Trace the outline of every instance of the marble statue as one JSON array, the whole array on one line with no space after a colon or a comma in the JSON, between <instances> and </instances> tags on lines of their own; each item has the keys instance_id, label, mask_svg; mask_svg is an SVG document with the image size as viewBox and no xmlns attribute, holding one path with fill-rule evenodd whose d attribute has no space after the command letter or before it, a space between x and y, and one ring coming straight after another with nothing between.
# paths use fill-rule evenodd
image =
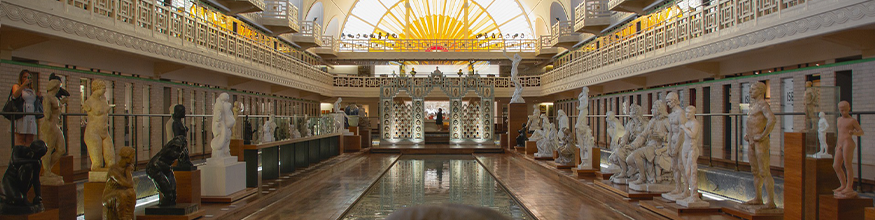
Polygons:
<instances>
[{"instance_id":1,"label":"marble statue","mask_svg":"<svg viewBox=\"0 0 875 220\"><path fill-rule=\"evenodd\" d=\"M670 191L674 188L674 184L672 183L671 160L668 153L669 149L668 143L669 125L665 102L661 100L658 100L653 103L652 112L653 116L644 129L639 135L645 138L638 138L631 144L636 148L626 159L627 164L631 166L635 166L638 171L638 178L629 183L629 187L634 190L661 193Z\"/></svg>"},{"instance_id":2,"label":"marble statue","mask_svg":"<svg viewBox=\"0 0 875 220\"><path fill-rule=\"evenodd\" d=\"M136 203L136 194L132 174L135 150L133 148L125 146L119 150L119 161L110 167L107 175L107 179L103 193L102 206L103 204L103 219L110 220L134 220L134 211Z\"/></svg>"},{"instance_id":3,"label":"marble statue","mask_svg":"<svg viewBox=\"0 0 875 220\"><path fill-rule=\"evenodd\" d=\"M240 101L236 101L233 103L232 112L235 120L235 124L232 128L232 139L242 139L242 130L238 129L238 125L236 121L239 117L240 113L241 115L245 109L243 105Z\"/></svg>"},{"instance_id":4,"label":"marble statue","mask_svg":"<svg viewBox=\"0 0 875 220\"><path fill-rule=\"evenodd\" d=\"M301 138L301 134L298 130L298 124L293 119L292 121L289 127L290 127L290 137L294 139Z\"/></svg>"},{"instance_id":5,"label":"marble statue","mask_svg":"<svg viewBox=\"0 0 875 220\"><path fill-rule=\"evenodd\" d=\"M159 192L159 205L163 206L174 205L176 204L176 180L171 166L176 160L180 164L191 164L188 154L187 142L185 136L180 135L175 137L165 145L157 154L150 159L146 166L146 174L155 184Z\"/></svg>"},{"instance_id":6,"label":"marble statue","mask_svg":"<svg viewBox=\"0 0 875 220\"><path fill-rule=\"evenodd\" d=\"M536 142L537 149L537 153L534 154L535 157L553 157L553 152L556 146L553 138L556 134L553 130L552 126L546 116L542 115L542 123L541 129L534 132L529 140Z\"/></svg>"},{"instance_id":7,"label":"marble statue","mask_svg":"<svg viewBox=\"0 0 875 220\"><path fill-rule=\"evenodd\" d=\"M828 153L828 146L826 137L826 133L829 127L829 124L825 117L826 116L824 112L819 112L818 133L819 145L820 149L819 152L815 154L815 158L832 158L833 156Z\"/></svg>"},{"instance_id":8,"label":"marble statue","mask_svg":"<svg viewBox=\"0 0 875 220\"><path fill-rule=\"evenodd\" d=\"M673 92L669 92L666 97L666 103L671 110L668 116L669 127L668 134L668 147L669 157L671 160L671 169L674 179L675 188L670 192L663 195L664 198L672 201L684 198L685 193L688 188L685 184L683 177L683 163L682 158L679 153L684 143L683 131L681 127L685 126L686 120L684 109L680 105L680 101L677 93Z\"/></svg>"},{"instance_id":9,"label":"marble statue","mask_svg":"<svg viewBox=\"0 0 875 220\"><path fill-rule=\"evenodd\" d=\"M305 114L303 119L305 120L301 121L302 130L301 128L302 133L302 137L309 137L313 135L309 125L309 116L306 114Z\"/></svg>"},{"instance_id":10,"label":"marble statue","mask_svg":"<svg viewBox=\"0 0 875 220\"><path fill-rule=\"evenodd\" d=\"M540 113L538 105L533 105L533 110L532 115L528 116L528 118L526 124L530 126L528 126L528 131L529 133L533 133L534 131L542 129L541 128Z\"/></svg>"},{"instance_id":11,"label":"marble statue","mask_svg":"<svg viewBox=\"0 0 875 220\"><path fill-rule=\"evenodd\" d=\"M277 126L275 122L275 117L274 115L270 115L270 117L265 122L263 126L262 127L262 134L261 143L266 143L273 142L274 140L274 131L276 130Z\"/></svg>"},{"instance_id":12,"label":"marble statue","mask_svg":"<svg viewBox=\"0 0 875 220\"><path fill-rule=\"evenodd\" d=\"M359 109L358 112L359 122L357 126L361 129L369 129L370 127L370 121L367 111L366 112L362 105L359 104L357 107Z\"/></svg>"},{"instance_id":13,"label":"marble statue","mask_svg":"<svg viewBox=\"0 0 875 220\"><path fill-rule=\"evenodd\" d=\"M697 160L700 154L699 141L699 136L701 129L699 122L695 119L696 107L692 106L688 106L685 110L687 120L681 128L684 133L684 139L681 154L683 166L682 168L683 178L687 188L680 198L675 202L680 205L687 207L708 207L711 205L708 202L701 200L698 190L698 181Z\"/></svg>"},{"instance_id":14,"label":"marble statue","mask_svg":"<svg viewBox=\"0 0 875 220\"><path fill-rule=\"evenodd\" d=\"M561 109L560 108L557 112L556 122L558 125L558 130L560 130L564 128L569 128L570 130L569 119L566 113Z\"/></svg>"},{"instance_id":15,"label":"marble statue","mask_svg":"<svg viewBox=\"0 0 875 220\"><path fill-rule=\"evenodd\" d=\"M746 133L743 138L749 143L748 157L754 178L754 188L756 192L754 199L745 202L743 209L750 210L771 209L776 208L774 200L774 191L775 185L774 180L770 172L770 134L776 123L776 119L769 104L765 99L766 86L760 82L754 82L750 89L751 104L746 123ZM761 190L765 185L767 201L764 203L762 199L763 194Z\"/></svg>"},{"instance_id":16,"label":"marble statue","mask_svg":"<svg viewBox=\"0 0 875 220\"><path fill-rule=\"evenodd\" d=\"M519 54L514 54L514 58L511 58L507 55L506 50L502 50L505 57L512 61L511 76L511 80L514 86L514 91L510 103L525 103L525 101L522 97L522 93L523 87L520 81L518 66L522 59Z\"/></svg>"},{"instance_id":17,"label":"marble statue","mask_svg":"<svg viewBox=\"0 0 875 220\"><path fill-rule=\"evenodd\" d=\"M87 115L87 123L83 139L86 144L89 156L91 160L91 171L106 169L115 162L115 149L112 138L109 134L108 125L108 113L112 110L105 96L106 88L105 81L98 79L93 79L91 89L91 94L89 98L81 104L82 109Z\"/></svg>"},{"instance_id":18,"label":"marble statue","mask_svg":"<svg viewBox=\"0 0 875 220\"><path fill-rule=\"evenodd\" d=\"M610 149L615 150L618 148L620 139L625 135L626 131L624 126L616 116L613 111L608 111L606 114L606 123L608 128L607 133L609 136L610 143L609 144Z\"/></svg>"},{"instance_id":19,"label":"marble statue","mask_svg":"<svg viewBox=\"0 0 875 220\"><path fill-rule=\"evenodd\" d=\"M40 158L46 154L47 150L46 143L40 139L32 142L30 146L25 146L19 145L12 147L11 158L8 166L0 184L0 202L0 214L30 214L43 211L40 181L41 162ZM32 188L35 195L31 203L28 199L28 192Z\"/></svg>"},{"instance_id":20,"label":"marble statue","mask_svg":"<svg viewBox=\"0 0 875 220\"><path fill-rule=\"evenodd\" d=\"M626 184L628 179L632 179L637 172L637 169L633 166L628 166L626 160L630 153L638 149L638 148L632 144L637 138L647 138L640 135L643 131L645 126L644 125L645 120L643 116L643 112L640 106L634 104L629 107L630 118L624 126L626 130L625 134L621 136L618 142L618 146L608 158L610 165L608 171L615 171L614 175L612 175L610 179L615 183L622 184Z\"/></svg>"},{"instance_id":21,"label":"marble statue","mask_svg":"<svg viewBox=\"0 0 875 220\"><path fill-rule=\"evenodd\" d=\"M817 119L817 110L819 106L818 100L820 99L819 95L820 95L816 88L812 87L812 81L805 81L805 90L803 95L805 119L805 131L811 131L815 129L814 127Z\"/></svg>"},{"instance_id":22,"label":"marble statue","mask_svg":"<svg viewBox=\"0 0 875 220\"><path fill-rule=\"evenodd\" d=\"M589 91L588 87L583 87L581 92L578 97L579 102L577 107L578 111L577 120L574 130L576 141L579 145L578 150L580 161L577 170L592 169L592 149L595 145L593 136L592 135L592 131L587 121L588 115L588 95Z\"/></svg>"},{"instance_id":23,"label":"marble statue","mask_svg":"<svg viewBox=\"0 0 875 220\"><path fill-rule=\"evenodd\" d=\"M211 147L212 151L211 156L211 160L207 160L220 162L219 159L231 157L229 148L230 140L230 132L236 122L232 112L231 105L229 102L229 95L226 93L222 93L217 98L213 106L212 127L213 138L211 142Z\"/></svg>"},{"instance_id":24,"label":"marble statue","mask_svg":"<svg viewBox=\"0 0 875 220\"><path fill-rule=\"evenodd\" d=\"M571 130L566 128L561 131L564 137L563 144L557 146L556 150L558 154L556 159L554 160L557 164L564 165L573 165L574 153L576 146L575 138Z\"/></svg>"},{"instance_id":25,"label":"marble statue","mask_svg":"<svg viewBox=\"0 0 875 220\"><path fill-rule=\"evenodd\" d=\"M344 126L347 119L347 115L346 114L340 106L341 102L342 102L342 98L339 97L335 103L334 104L334 128L333 132L340 132L344 130L345 128Z\"/></svg>"},{"instance_id":26,"label":"marble statue","mask_svg":"<svg viewBox=\"0 0 875 220\"><path fill-rule=\"evenodd\" d=\"M835 155L833 167L840 181L840 187L834 190L834 196L839 199L856 197L857 195L853 188L854 173L853 166L853 160L855 152L857 146L852 137L865 135L857 120L851 117L849 113L851 109L850 104L846 101L842 101L837 105L842 116L837 119L837 142L835 150Z\"/></svg>"},{"instance_id":27,"label":"marble statue","mask_svg":"<svg viewBox=\"0 0 875 220\"><path fill-rule=\"evenodd\" d=\"M527 124L523 123L520 130L518 130L518 135L516 139L517 147L525 147L525 142L529 140L526 136L527 135L526 128L527 130L526 125Z\"/></svg>"},{"instance_id":28,"label":"marble statue","mask_svg":"<svg viewBox=\"0 0 875 220\"><path fill-rule=\"evenodd\" d=\"M628 115L629 113L629 103L625 101L623 101L622 105L621 114L623 114Z\"/></svg>"},{"instance_id":29,"label":"marble statue","mask_svg":"<svg viewBox=\"0 0 875 220\"><path fill-rule=\"evenodd\" d=\"M44 119L40 120L39 133L39 139L45 141L47 146L47 151L46 155L42 157L42 167L43 171L40 180L42 185L59 185L64 184L63 176L58 175L51 171L53 167L66 152L64 136L59 126L60 122L60 108L62 100L55 96L45 96L42 103L44 111ZM46 94L55 94L59 92L61 80L49 80L47 87Z\"/></svg>"},{"instance_id":30,"label":"marble statue","mask_svg":"<svg viewBox=\"0 0 875 220\"><path fill-rule=\"evenodd\" d=\"M336 113L338 112L342 112L340 104L341 104L342 100L342 98L340 97L334 102L333 109L335 111L332 111Z\"/></svg>"}]
</instances>

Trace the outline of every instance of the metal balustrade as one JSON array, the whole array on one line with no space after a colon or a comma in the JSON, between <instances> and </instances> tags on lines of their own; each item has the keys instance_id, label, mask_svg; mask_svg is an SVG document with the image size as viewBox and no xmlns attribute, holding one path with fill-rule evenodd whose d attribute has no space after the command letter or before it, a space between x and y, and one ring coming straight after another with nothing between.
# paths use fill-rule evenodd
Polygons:
<instances>
[{"instance_id":1,"label":"metal balustrade","mask_svg":"<svg viewBox=\"0 0 875 220\"><path fill-rule=\"evenodd\" d=\"M531 39L341 39L334 41L339 43L337 52L501 52L504 48L509 52L537 52L539 45L537 40Z\"/></svg>"},{"instance_id":2,"label":"metal balustrade","mask_svg":"<svg viewBox=\"0 0 875 220\"><path fill-rule=\"evenodd\" d=\"M710 6L702 7L697 10L686 13L682 16L672 18L650 27L644 27L634 35L621 39L605 41L596 49L594 44L586 45L558 57L554 63L555 69L542 76L544 85L559 82L575 75L592 73L585 73L614 63L647 55L686 41L724 32L728 33L735 32L739 24L747 23L765 16L781 13L782 10L799 10L799 5L806 5L804 0L794 0L782 1L779 5L777 0L721 0L712 2ZM558 24L553 27L563 34L564 29ZM622 0L612 0L608 4L613 4ZM750 28L750 24L743 27ZM620 16L629 16L624 13ZM781 16L771 17L777 19Z\"/></svg>"},{"instance_id":3,"label":"metal balustrade","mask_svg":"<svg viewBox=\"0 0 875 220\"><path fill-rule=\"evenodd\" d=\"M395 80L394 77L373 77L351 76L335 76L333 86L336 87L371 88L379 88L383 86L389 85ZM492 85L496 88L512 88L514 87L510 77L482 77L478 79L487 85ZM539 76L520 76L520 83L525 87L538 87L542 84ZM423 82L429 78L426 77L417 77L413 79L416 84L421 81ZM448 75L447 80L461 80L461 78L453 77L456 75Z\"/></svg>"},{"instance_id":4,"label":"metal balustrade","mask_svg":"<svg viewBox=\"0 0 875 220\"><path fill-rule=\"evenodd\" d=\"M575 8L575 12L576 18L574 24L574 29L578 32L583 32L598 33L605 27L611 24L611 17L614 13L608 9L608 0L586 0ZM591 29L586 27L594 27Z\"/></svg>"}]
</instances>

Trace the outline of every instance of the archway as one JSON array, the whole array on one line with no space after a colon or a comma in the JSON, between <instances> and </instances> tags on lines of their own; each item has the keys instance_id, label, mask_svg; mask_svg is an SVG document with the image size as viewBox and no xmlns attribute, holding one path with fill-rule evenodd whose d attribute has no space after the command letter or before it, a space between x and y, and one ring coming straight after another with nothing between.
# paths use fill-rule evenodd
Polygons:
<instances>
[{"instance_id":1,"label":"archway","mask_svg":"<svg viewBox=\"0 0 875 220\"><path fill-rule=\"evenodd\" d=\"M307 15L303 21L312 21L315 19L320 26L324 26L325 22L323 18L323 12L324 14L323 6L321 2L315 2L310 8L307 12Z\"/></svg>"},{"instance_id":2,"label":"archway","mask_svg":"<svg viewBox=\"0 0 875 220\"><path fill-rule=\"evenodd\" d=\"M562 6L562 5L557 2L553 2L550 7L550 19L549 17L551 27L557 23L558 22L563 22L568 21L568 18L565 10Z\"/></svg>"}]
</instances>

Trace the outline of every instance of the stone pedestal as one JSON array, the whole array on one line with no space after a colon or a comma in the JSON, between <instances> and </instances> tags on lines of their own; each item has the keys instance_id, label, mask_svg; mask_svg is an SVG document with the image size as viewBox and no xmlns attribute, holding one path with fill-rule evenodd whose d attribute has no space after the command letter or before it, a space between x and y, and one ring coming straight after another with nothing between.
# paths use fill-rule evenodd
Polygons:
<instances>
[{"instance_id":1,"label":"stone pedestal","mask_svg":"<svg viewBox=\"0 0 875 220\"><path fill-rule=\"evenodd\" d=\"M532 141L526 141L525 146L525 154L533 154L538 152L536 142Z\"/></svg>"},{"instance_id":2,"label":"stone pedestal","mask_svg":"<svg viewBox=\"0 0 875 220\"><path fill-rule=\"evenodd\" d=\"M864 209L868 207L873 207L873 199L857 197L845 199L837 199L830 195L819 195L820 200L819 204L820 208L818 217L821 219L829 219L852 220L860 220L864 219Z\"/></svg>"},{"instance_id":3,"label":"stone pedestal","mask_svg":"<svg viewBox=\"0 0 875 220\"><path fill-rule=\"evenodd\" d=\"M202 172L201 188L203 197L222 197L227 196L245 189L246 183L246 178L245 163L237 162L237 157L231 156L233 157L219 158L211 158L207 159L207 164L199 167Z\"/></svg>"},{"instance_id":4,"label":"stone pedestal","mask_svg":"<svg viewBox=\"0 0 875 220\"><path fill-rule=\"evenodd\" d=\"M518 132L522 127L522 123L526 123L527 119L527 112L530 108L524 103L509 103L508 106L508 132L507 139L508 147L513 147L517 145L516 137L519 135Z\"/></svg>"},{"instance_id":5,"label":"stone pedestal","mask_svg":"<svg viewBox=\"0 0 875 220\"><path fill-rule=\"evenodd\" d=\"M84 199L84 220L102 220L103 218L102 214L103 210L102 202L103 198L103 193L105 186L106 182L86 182L84 185L83 195Z\"/></svg>"},{"instance_id":6,"label":"stone pedestal","mask_svg":"<svg viewBox=\"0 0 875 220\"><path fill-rule=\"evenodd\" d=\"M192 171L174 171L175 176L177 185L177 203L186 203L201 204L201 170L194 170Z\"/></svg>"},{"instance_id":7,"label":"stone pedestal","mask_svg":"<svg viewBox=\"0 0 875 220\"><path fill-rule=\"evenodd\" d=\"M0 215L0 219L7 220L55 220L59 219L59 209L46 209L45 211L37 213L32 214L20 215ZM75 220L75 215L73 217Z\"/></svg>"},{"instance_id":8,"label":"stone pedestal","mask_svg":"<svg viewBox=\"0 0 875 220\"><path fill-rule=\"evenodd\" d=\"M76 183L72 182L68 182L61 185L41 185L41 192L43 200L42 203L45 210L56 209L60 218L55 218L53 219L70 220L75 220L77 212L77 204L76 197L71 195L77 195ZM33 198L33 188L28 193L28 198ZM102 197L102 188L101 190L101 199Z\"/></svg>"},{"instance_id":9,"label":"stone pedestal","mask_svg":"<svg viewBox=\"0 0 875 220\"><path fill-rule=\"evenodd\" d=\"M647 192L664 193L669 192L675 188L675 184L665 184L647 183L639 184L629 183L629 188L633 190L645 192Z\"/></svg>"}]
</instances>

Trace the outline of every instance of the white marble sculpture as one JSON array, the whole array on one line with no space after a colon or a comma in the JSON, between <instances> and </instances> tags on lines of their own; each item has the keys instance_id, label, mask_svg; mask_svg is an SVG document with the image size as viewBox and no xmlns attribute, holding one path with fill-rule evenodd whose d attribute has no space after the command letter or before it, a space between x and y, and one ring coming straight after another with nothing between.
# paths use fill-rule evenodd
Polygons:
<instances>
[{"instance_id":1,"label":"white marble sculpture","mask_svg":"<svg viewBox=\"0 0 875 220\"><path fill-rule=\"evenodd\" d=\"M89 156L92 162L91 167L91 171L100 170L107 170L109 166L115 163L115 149L112 138L109 134L108 127L108 114L112 110L105 96L106 88L105 81L98 79L92 80L91 93L89 98L81 104L82 108L87 114L87 123L84 136L84 140L86 144Z\"/></svg>"},{"instance_id":2,"label":"white marble sculpture","mask_svg":"<svg viewBox=\"0 0 875 220\"><path fill-rule=\"evenodd\" d=\"M267 121L263 124L262 129L262 134L261 143L266 143L273 142L274 140L274 132L277 127L276 123L275 122L275 116L271 114Z\"/></svg>"},{"instance_id":3,"label":"white marble sculpture","mask_svg":"<svg viewBox=\"0 0 875 220\"><path fill-rule=\"evenodd\" d=\"M309 116L306 114L305 114L303 119L301 122L302 131L301 129L302 135L302 137L309 137L313 135L312 132L311 128L310 130L309 120Z\"/></svg>"},{"instance_id":4,"label":"white marble sculpture","mask_svg":"<svg viewBox=\"0 0 875 220\"><path fill-rule=\"evenodd\" d=\"M555 162L560 165L573 165L574 153L576 147L575 138L571 129L563 129L562 131L558 131L563 133L564 138L561 144L557 144L556 150L558 155L554 161Z\"/></svg>"},{"instance_id":5,"label":"white marble sculpture","mask_svg":"<svg viewBox=\"0 0 875 220\"><path fill-rule=\"evenodd\" d=\"M560 108L557 112L556 122L558 125L558 130L560 130L564 128L569 128L570 130L569 118L567 114L561 109Z\"/></svg>"},{"instance_id":6,"label":"white marble sculpture","mask_svg":"<svg viewBox=\"0 0 875 220\"><path fill-rule=\"evenodd\" d=\"M743 138L749 143L748 157L751 165L751 171L754 177L754 183L753 187L756 193L753 199L736 208L751 212L760 212L763 210L776 210L776 205L774 201L775 194L774 191L775 185L774 180L770 172L770 134L776 123L776 119L769 104L765 99L766 85L760 82L756 82L751 85L750 90L751 103L746 123L746 133ZM767 200L764 203L762 199L763 194L761 190L765 187Z\"/></svg>"},{"instance_id":7,"label":"white marble sculpture","mask_svg":"<svg viewBox=\"0 0 875 220\"><path fill-rule=\"evenodd\" d=\"M826 137L826 133L829 127L829 123L825 117L825 113L820 111L819 115L818 130L819 147L820 151L813 156L816 158L832 158L833 156L828 153L828 146Z\"/></svg>"},{"instance_id":8,"label":"white marble sculpture","mask_svg":"<svg viewBox=\"0 0 875 220\"><path fill-rule=\"evenodd\" d=\"M66 97L59 99L53 95L44 96L42 104L44 111L44 118L40 120L39 133L39 139L45 141L47 148L47 153L41 158L42 162L42 174L39 179L42 185L61 185L65 183L62 176L55 174L51 168L59 161L60 157L66 153L66 148L64 147L65 139L59 126L60 120L60 108L61 104L66 102ZM46 94L57 94L60 89L61 81L56 79L48 82Z\"/></svg>"},{"instance_id":9,"label":"white marble sculpture","mask_svg":"<svg viewBox=\"0 0 875 220\"><path fill-rule=\"evenodd\" d=\"M301 138L301 134L299 130L298 129L299 124L298 126L297 118L292 118L291 120L290 118L289 133L290 134L289 136L294 139Z\"/></svg>"},{"instance_id":10,"label":"white marble sculpture","mask_svg":"<svg viewBox=\"0 0 875 220\"><path fill-rule=\"evenodd\" d=\"M621 114L623 114L628 115L629 113L629 103L625 101L622 104Z\"/></svg>"},{"instance_id":11,"label":"white marble sculpture","mask_svg":"<svg viewBox=\"0 0 875 220\"><path fill-rule=\"evenodd\" d=\"M610 178L612 182L619 184L627 184L628 179L636 179L637 169L635 166L628 166L627 159L631 152L638 149L638 146L632 144L639 138L644 139L647 138L641 135L645 128L645 120L643 116L643 111L641 107L635 104L632 104L629 109L630 117L625 126L626 132L620 139L618 144L619 148L615 149L613 153L609 156L608 160L610 164L608 171L616 172Z\"/></svg>"},{"instance_id":12,"label":"white marble sculpture","mask_svg":"<svg viewBox=\"0 0 875 220\"><path fill-rule=\"evenodd\" d=\"M226 93L222 93L217 98L213 106L212 127L213 138L211 142L211 147L212 151L210 160L208 158L208 164L212 161L221 162L220 160L231 157L229 149L231 130L236 122L232 110L232 105L229 101L229 95Z\"/></svg>"},{"instance_id":13,"label":"white marble sculpture","mask_svg":"<svg viewBox=\"0 0 875 220\"><path fill-rule=\"evenodd\" d=\"M507 55L506 50L502 50L505 57L512 61L511 76L511 80L514 86L514 91L510 103L525 103L525 101L522 97L523 86L520 82L518 67L522 59L519 54L514 54L514 58L511 58Z\"/></svg>"},{"instance_id":14,"label":"white marble sculpture","mask_svg":"<svg viewBox=\"0 0 875 220\"><path fill-rule=\"evenodd\" d=\"M528 116L528 118L526 124L527 128L530 133L541 129L540 110L539 112L538 105L533 105L533 110L532 115Z\"/></svg>"},{"instance_id":15,"label":"white marble sculpture","mask_svg":"<svg viewBox=\"0 0 875 220\"><path fill-rule=\"evenodd\" d=\"M578 170L587 170L592 169L592 149L594 146L594 139L592 135L592 131L587 121L588 113L588 95L589 91L588 87L583 87L581 92L578 97L579 102L577 107L578 111L577 120L574 131L575 141L579 144L578 148L579 152L578 151L580 162L577 167Z\"/></svg>"},{"instance_id":16,"label":"white marble sculpture","mask_svg":"<svg viewBox=\"0 0 875 220\"><path fill-rule=\"evenodd\" d=\"M681 155L683 163L683 178L686 183L686 192L675 202L680 205L687 207L708 207L711 205L708 202L701 200L698 190L698 181L697 160L700 154L699 141L699 136L701 129L699 122L695 119L696 107L692 106L688 106L685 110L687 120L681 128L684 133L684 140Z\"/></svg>"},{"instance_id":17,"label":"white marble sculpture","mask_svg":"<svg viewBox=\"0 0 875 220\"><path fill-rule=\"evenodd\" d=\"M620 143L620 139L624 136L626 132L625 128L620 121L612 111L608 111L606 114L607 133L610 141L609 146L612 151L617 149Z\"/></svg>"},{"instance_id":18,"label":"white marble sculpture","mask_svg":"<svg viewBox=\"0 0 875 220\"><path fill-rule=\"evenodd\" d=\"M533 155L536 157L553 157L554 146L552 146L550 138L551 134L549 133L551 132L548 120L542 120L545 125L541 129L534 131L529 141L535 141L538 151L538 152Z\"/></svg>"},{"instance_id":19,"label":"white marble sculpture","mask_svg":"<svg viewBox=\"0 0 875 220\"><path fill-rule=\"evenodd\" d=\"M686 118L684 110L680 105L680 101L677 93L673 92L669 92L666 97L666 103L671 110L670 114L668 116L669 127L668 134L668 146L669 157L671 160L671 169L674 179L675 189L668 193L663 194L663 198L674 201L676 200L685 198L684 194L688 188L682 177L683 173L683 162L679 153L684 141L683 132L682 128L686 122Z\"/></svg>"},{"instance_id":20,"label":"white marble sculpture","mask_svg":"<svg viewBox=\"0 0 875 220\"><path fill-rule=\"evenodd\" d=\"M636 148L627 158L627 164L631 166L635 166L639 173L638 178L628 184L630 188L637 191L646 191L658 193L670 192L675 187L672 182L671 163L668 153L668 135L669 125L665 103L661 100L656 100L653 105L652 112L653 116L640 135L646 138L636 138L632 145Z\"/></svg>"},{"instance_id":21,"label":"white marble sculpture","mask_svg":"<svg viewBox=\"0 0 875 220\"><path fill-rule=\"evenodd\" d=\"M341 105L342 99L340 96L334 103L333 108L335 109L333 109L335 113L339 112L343 112L342 108L341 110Z\"/></svg>"}]
</instances>

